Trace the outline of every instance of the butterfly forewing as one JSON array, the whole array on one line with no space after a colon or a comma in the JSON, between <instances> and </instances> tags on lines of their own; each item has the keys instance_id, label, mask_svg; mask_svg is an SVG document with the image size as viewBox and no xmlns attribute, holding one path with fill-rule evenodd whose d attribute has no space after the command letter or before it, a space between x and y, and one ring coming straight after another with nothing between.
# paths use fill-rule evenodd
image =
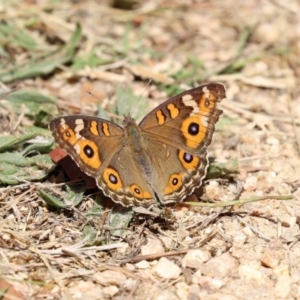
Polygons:
<instances>
[{"instance_id":1,"label":"butterfly forewing","mask_svg":"<svg viewBox=\"0 0 300 300\"><path fill-rule=\"evenodd\" d=\"M106 167L114 153L118 152L122 145L120 141L123 135L123 129L117 125L106 120L87 116L75 115L56 118L50 123L49 127L56 141L60 147L67 151L67 152L84 172L91 176L95 177L98 176L102 169Z\"/></svg>"},{"instance_id":2,"label":"butterfly forewing","mask_svg":"<svg viewBox=\"0 0 300 300\"><path fill-rule=\"evenodd\" d=\"M179 147L191 153L202 153L211 142L214 127L222 111L217 108L217 102L221 101L225 96L225 90L223 85L217 84L207 84L190 90L176 96L163 103L155 109L142 120L139 125L148 135L149 139L154 140L158 139L160 142L171 145L175 147Z\"/></svg>"}]
</instances>

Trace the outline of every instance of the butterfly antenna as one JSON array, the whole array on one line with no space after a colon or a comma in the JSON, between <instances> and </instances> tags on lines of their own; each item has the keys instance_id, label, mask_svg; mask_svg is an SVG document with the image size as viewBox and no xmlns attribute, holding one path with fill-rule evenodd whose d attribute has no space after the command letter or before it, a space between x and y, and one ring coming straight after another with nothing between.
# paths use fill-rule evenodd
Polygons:
<instances>
[{"instance_id":1,"label":"butterfly antenna","mask_svg":"<svg viewBox=\"0 0 300 300\"><path fill-rule=\"evenodd\" d=\"M138 99L133 107L131 112L130 115L131 116L133 115L133 111L136 109L137 105L142 98L146 90L146 87L140 96L139 99ZM152 79L149 79L147 85L147 87L148 89L152 81Z\"/></svg>"}]
</instances>

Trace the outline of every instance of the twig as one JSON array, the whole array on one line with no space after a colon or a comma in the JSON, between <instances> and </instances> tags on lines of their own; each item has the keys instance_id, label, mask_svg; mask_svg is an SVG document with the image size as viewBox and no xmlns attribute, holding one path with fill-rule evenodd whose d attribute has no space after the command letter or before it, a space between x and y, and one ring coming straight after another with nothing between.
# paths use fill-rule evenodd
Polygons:
<instances>
[{"instance_id":1,"label":"twig","mask_svg":"<svg viewBox=\"0 0 300 300\"><path fill-rule=\"evenodd\" d=\"M269 196L265 195L267 196L262 196L247 198L241 199L237 201L233 200L233 201L222 202L214 203L191 202L185 202L185 204L187 204L196 207L194 206L207 207L224 207L236 205L243 204L251 202L255 202L265 200L289 200L293 199L293 195L278 195L280 196L272 195Z\"/></svg>"}]
</instances>

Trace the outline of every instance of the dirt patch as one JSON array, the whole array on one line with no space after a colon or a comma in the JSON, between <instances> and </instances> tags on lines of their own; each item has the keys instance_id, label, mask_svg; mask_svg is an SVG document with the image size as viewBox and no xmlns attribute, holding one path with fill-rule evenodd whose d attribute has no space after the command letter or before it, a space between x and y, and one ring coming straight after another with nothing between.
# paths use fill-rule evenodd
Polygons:
<instances>
[{"instance_id":1,"label":"dirt patch","mask_svg":"<svg viewBox=\"0 0 300 300\"><path fill-rule=\"evenodd\" d=\"M52 3L37 1L16 1L0 5L1 31L6 38L1 47L3 70L0 74L0 115L2 136L27 133L25 127L34 124L42 129L55 116L78 113L108 118L130 111L138 121L152 109L172 95L207 82L217 82L225 85L227 98L218 105L223 111L209 151L210 158L220 165L233 166L239 173L207 180L199 194L193 195L189 200L221 203L238 199L252 198L252 202L232 206L228 208L170 205L162 218L136 212L128 215L131 221L122 238L110 234L108 219L104 225L103 211L93 216L96 206L94 193L84 194L84 200L76 208L71 201L62 209L54 209L43 201L37 191L44 187L62 197L65 185L56 185L53 181L62 182L62 170L45 177L43 171L49 170L51 163L47 159L33 163L30 159L36 152L27 152L26 168L31 168L29 174L18 173L9 184L8 180L0 188L1 231L0 236L0 286L7 300L11 295L24 299L37 299L43 297L50 299L130 299L298 299L300 295L299 281L300 269L299 217L300 213L300 125L299 58L300 50L299 15L300 7L297 1L282 2L278 1L261 2L251 1L185 1L149 1L141 5L132 5L130 0L126 10L114 7L118 1L102 3L96 1ZM7 93L16 88L20 91L30 89L57 99L53 104L48 98L41 104L7 106ZM15 167L20 167L16 160L23 147L14 147ZM51 151L40 148L37 152L47 154ZM59 112L51 109L58 106Z\"/></svg>"}]
</instances>

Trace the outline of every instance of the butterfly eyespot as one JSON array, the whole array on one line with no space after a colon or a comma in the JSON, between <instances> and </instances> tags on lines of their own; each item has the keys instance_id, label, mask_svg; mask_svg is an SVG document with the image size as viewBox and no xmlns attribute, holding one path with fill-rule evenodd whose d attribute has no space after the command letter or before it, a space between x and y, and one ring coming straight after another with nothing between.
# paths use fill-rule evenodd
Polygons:
<instances>
[{"instance_id":1,"label":"butterfly eyespot","mask_svg":"<svg viewBox=\"0 0 300 300\"><path fill-rule=\"evenodd\" d=\"M207 100L205 102L205 107L209 107L210 106L210 102L211 101Z\"/></svg>"},{"instance_id":2,"label":"butterfly eyespot","mask_svg":"<svg viewBox=\"0 0 300 300\"><path fill-rule=\"evenodd\" d=\"M188 127L188 133L192 135L197 135L199 132L199 124L198 124L194 122L192 122Z\"/></svg>"},{"instance_id":3,"label":"butterfly eyespot","mask_svg":"<svg viewBox=\"0 0 300 300\"><path fill-rule=\"evenodd\" d=\"M196 156L193 155L189 153L183 152L185 151L180 150L178 154L178 157L183 167L187 169L195 169L199 165L200 159Z\"/></svg>"},{"instance_id":4,"label":"butterfly eyespot","mask_svg":"<svg viewBox=\"0 0 300 300\"><path fill-rule=\"evenodd\" d=\"M178 183L178 179L177 178L173 178L172 181L172 183L175 187Z\"/></svg>"},{"instance_id":5,"label":"butterfly eyespot","mask_svg":"<svg viewBox=\"0 0 300 300\"><path fill-rule=\"evenodd\" d=\"M192 155L188 153L184 153L183 158L185 162L190 163L193 161L193 155Z\"/></svg>"},{"instance_id":6,"label":"butterfly eyespot","mask_svg":"<svg viewBox=\"0 0 300 300\"><path fill-rule=\"evenodd\" d=\"M74 144L76 143L76 139L74 131L71 129L64 129L63 126L61 130L63 139L69 143Z\"/></svg>"},{"instance_id":7,"label":"butterfly eyespot","mask_svg":"<svg viewBox=\"0 0 300 300\"><path fill-rule=\"evenodd\" d=\"M186 118L182 123L181 127L181 131L183 135L186 140L186 145L191 148L198 148L201 143L205 139L207 131L207 125L205 117L193 116Z\"/></svg>"},{"instance_id":8,"label":"butterfly eyespot","mask_svg":"<svg viewBox=\"0 0 300 300\"><path fill-rule=\"evenodd\" d=\"M94 155L94 150L88 145L86 145L83 150L84 150L84 152L88 158L92 158Z\"/></svg>"},{"instance_id":9,"label":"butterfly eyespot","mask_svg":"<svg viewBox=\"0 0 300 300\"><path fill-rule=\"evenodd\" d=\"M118 182L118 181L117 177L112 174L110 174L109 177L109 181L113 184L117 184Z\"/></svg>"},{"instance_id":10,"label":"butterfly eyespot","mask_svg":"<svg viewBox=\"0 0 300 300\"><path fill-rule=\"evenodd\" d=\"M169 184L165 189L165 194L170 194L178 190L182 185L182 173L177 173L179 174L174 174L170 176L169 180Z\"/></svg>"},{"instance_id":11,"label":"butterfly eyespot","mask_svg":"<svg viewBox=\"0 0 300 300\"><path fill-rule=\"evenodd\" d=\"M102 178L109 188L115 191L122 189L123 185L122 181L119 174L115 169L111 168L107 168L104 172Z\"/></svg>"}]
</instances>

